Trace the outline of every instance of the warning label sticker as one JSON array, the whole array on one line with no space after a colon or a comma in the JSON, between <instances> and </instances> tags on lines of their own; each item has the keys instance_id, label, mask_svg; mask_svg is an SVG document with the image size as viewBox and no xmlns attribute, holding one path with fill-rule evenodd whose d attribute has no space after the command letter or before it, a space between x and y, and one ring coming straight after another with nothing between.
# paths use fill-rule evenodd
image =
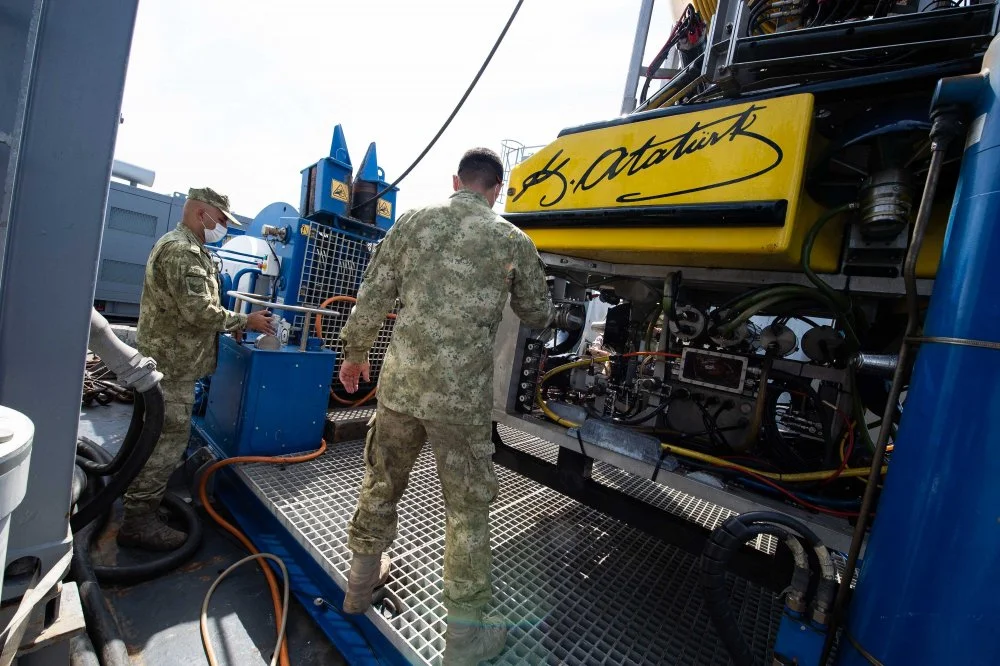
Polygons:
<instances>
[{"instance_id":1,"label":"warning label sticker","mask_svg":"<svg viewBox=\"0 0 1000 666\"><path fill-rule=\"evenodd\" d=\"M330 196L335 199L345 202L349 201L348 188L346 183L333 179L331 183L331 192Z\"/></svg>"},{"instance_id":2,"label":"warning label sticker","mask_svg":"<svg viewBox=\"0 0 1000 666\"><path fill-rule=\"evenodd\" d=\"M379 199L377 205L377 215L384 218L391 219L392 215L392 203L384 199Z\"/></svg>"}]
</instances>

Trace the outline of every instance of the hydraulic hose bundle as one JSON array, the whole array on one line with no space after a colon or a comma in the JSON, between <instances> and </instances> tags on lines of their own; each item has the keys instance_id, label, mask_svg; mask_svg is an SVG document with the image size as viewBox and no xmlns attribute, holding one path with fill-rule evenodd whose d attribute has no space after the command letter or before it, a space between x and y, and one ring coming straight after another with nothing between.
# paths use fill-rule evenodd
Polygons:
<instances>
[{"instance_id":1,"label":"hydraulic hose bundle","mask_svg":"<svg viewBox=\"0 0 1000 666\"><path fill-rule=\"evenodd\" d=\"M726 573L729 562L745 543L761 534L767 534L782 540L791 550L794 560L794 570L785 600L785 613L804 623L810 622L819 632L826 628L837 587L835 570L830 552L814 533L800 521L777 512L761 511L731 517L714 530L703 552L701 560L702 584L707 609L716 630L737 666L754 666L758 663L740 631L736 616L731 608L727 588ZM819 578L811 604L809 600L812 572L809 555L802 542L806 543L818 566Z\"/></svg>"},{"instance_id":2,"label":"hydraulic hose bundle","mask_svg":"<svg viewBox=\"0 0 1000 666\"><path fill-rule=\"evenodd\" d=\"M114 503L132 482L152 453L162 428L163 410L162 394L157 386L137 396L130 426L120 451L114 458L101 447L82 438L78 443L77 468L87 474L86 488L97 487L96 491L88 496L71 518L71 526L79 542L83 541L83 529L99 518L104 522L110 513ZM181 565L193 556L202 541L203 528L197 513L190 505L171 493L166 493L162 502L184 522L188 538L180 548L154 560L130 566L91 566L96 581L113 584L134 584L153 579ZM86 533L92 540L100 532L99 528Z\"/></svg>"},{"instance_id":3,"label":"hydraulic hose bundle","mask_svg":"<svg viewBox=\"0 0 1000 666\"><path fill-rule=\"evenodd\" d=\"M182 516L188 527L188 538L181 548L157 560L130 567L94 567L90 559L89 550L94 540L104 527L114 504L136 477L152 454L161 434L164 417L164 400L159 384L162 375L155 370L155 363L118 340L105 319L93 310L89 348L100 356L122 385L136 389L131 421L120 451L114 457L101 447L84 439L77 442L77 463L73 479L73 499L76 510L69 521L75 537L71 574L78 583L89 633L96 658L105 666L128 665L130 660L115 619L106 606L99 582L134 583L150 579L178 566L192 556L202 541L202 528L196 513L185 502L169 494L163 499L167 505Z\"/></svg>"}]
</instances>

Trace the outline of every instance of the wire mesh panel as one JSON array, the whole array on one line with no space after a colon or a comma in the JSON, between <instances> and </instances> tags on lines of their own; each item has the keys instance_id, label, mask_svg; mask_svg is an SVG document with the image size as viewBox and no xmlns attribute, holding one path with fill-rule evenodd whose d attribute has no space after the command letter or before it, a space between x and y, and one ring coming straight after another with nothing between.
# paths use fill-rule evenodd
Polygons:
<instances>
[{"instance_id":1,"label":"wire mesh panel","mask_svg":"<svg viewBox=\"0 0 1000 666\"><path fill-rule=\"evenodd\" d=\"M352 236L324 224L313 221L310 226L298 295L299 304L319 308L329 297L344 296L356 297L365 271L371 259L376 243L370 240ZM334 302L324 306L339 314L322 316L318 327L315 323L309 334L317 336L317 327L325 348L332 350L340 356L343 351L340 336L354 302ZM375 385L390 341L393 324L388 318L381 328L369 354L371 366L371 382L360 389L367 390ZM301 330L305 317L297 314L293 323L294 329ZM333 389L339 391L343 388L335 375L333 382Z\"/></svg>"}]
</instances>

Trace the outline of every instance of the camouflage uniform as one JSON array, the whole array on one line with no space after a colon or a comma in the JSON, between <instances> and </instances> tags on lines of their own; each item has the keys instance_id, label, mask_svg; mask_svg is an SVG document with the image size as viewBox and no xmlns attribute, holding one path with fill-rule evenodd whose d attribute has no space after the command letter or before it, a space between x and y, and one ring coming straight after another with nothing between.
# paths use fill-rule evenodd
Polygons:
<instances>
[{"instance_id":1,"label":"camouflage uniform","mask_svg":"<svg viewBox=\"0 0 1000 666\"><path fill-rule=\"evenodd\" d=\"M349 525L349 549L358 554L376 554L388 549L396 535L396 504L404 492L413 463L426 439L433 447L446 506L444 597L450 615L476 617L491 598L491 561L488 524L489 504L497 497L497 480L491 456L494 450L491 434L493 351L495 335L509 294L513 311L530 327L546 327L554 312L545 281L544 267L530 238L494 213L483 196L461 189L445 204L418 209L402 216L377 249L366 272L356 308L342 331L346 361L363 362L384 318L398 297L401 306L380 376L378 414L365 446L366 473L356 511Z\"/></svg>"},{"instance_id":2,"label":"camouflage uniform","mask_svg":"<svg viewBox=\"0 0 1000 666\"><path fill-rule=\"evenodd\" d=\"M153 453L126 493L125 503L128 510L156 510L162 498L169 476L180 460L188 444L196 380L213 372L217 363L218 333L245 329L249 317L223 309L220 303L221 284L212 257L195 234L181 223L176 228L163 236L154 246L146 265L137 335L138 348L141 353L155 359L164 377L161 384L165 402L165 414L162 433ZM214 205L228 216L228 199L208 190L190 190L189 197Z\"/></svg>"}]
</instances>

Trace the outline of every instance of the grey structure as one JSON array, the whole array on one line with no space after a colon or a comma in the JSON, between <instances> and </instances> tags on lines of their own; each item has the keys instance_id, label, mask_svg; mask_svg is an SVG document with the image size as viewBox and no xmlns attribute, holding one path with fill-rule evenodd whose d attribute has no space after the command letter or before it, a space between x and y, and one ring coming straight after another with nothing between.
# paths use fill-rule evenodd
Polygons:
<instances>
[{"instance_id":1,"label":"grey structure","mask_svg":"<svg viewBox=\"0 0 1000 666\"><path fill-rule=\"evenodd\" d=\"M12 517L8 562L14 565L19 558L38 558L49 569L69 548L68 518L84 363L106 202L124 83L138 0L92 0L86 3L21 0L0 0L0 130L6 137L0 144L0 176L4 185L0 221L0 403L27 414L36 424L35 446L27 497ZM19 577L9 575L4 586L15 588Z\"/></svg>"},{"instance_id":2,"label":"grey structure","mask_svg":"<svg viewBox=\"0 0 1000 666\"><path fill-rule=\"evenodd\" d=\"M95 296L95 306L107 317L137 319L146 261L156 241L175 226L180 220L186 197L180 194L167 195L112 181L110 185Z\"/></svg>"}]
</instances>

